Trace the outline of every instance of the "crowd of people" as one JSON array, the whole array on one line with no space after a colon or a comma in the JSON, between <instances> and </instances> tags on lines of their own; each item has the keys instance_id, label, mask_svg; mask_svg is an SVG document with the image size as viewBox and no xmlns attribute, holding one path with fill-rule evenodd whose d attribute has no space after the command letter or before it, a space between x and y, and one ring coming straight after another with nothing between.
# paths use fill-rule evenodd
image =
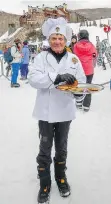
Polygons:
<instances>
[{"instance_id":1,"label":"crowd of people","mask_svg":"<svg viewBox=\"0 0 111 204\"><path fill-rule=\"evenodd\" d=\"M98 66L102 66L104 71L105 69L106 71L106 64L110 64L109 65L111 69L111 47L108 39L104 39L101 41L99 37L100 36L96 36L96 47L98 56L97 60L97 64Z\"/></svg>"},{"instance_id":2,"label":"crowd of people","mask_svg":"<svg viewBox=\"0 0 111 204\"><path fill-rule=\"evenodd\" d=\"M7 44L4 49L1 53L3 55L4 59L4 63L7 63L6 68L6 77L8 77L11 72L11 87L15 87L16 88L20 87L20 83L19 85L18 81L19 71L21 76L20 80L27 80L27 78L29 70L29 63L34 63L34 59L38 53L39 54L42 50L43 51L47 50L48 47L47 46L43 46L43 47L39 45L39 46L31 44L26 40L22 42L19 38L15 39L13 45L11 46Z\"/></svg>"},{"instance_id":3,"label":"crowd of people","mask_svg":"<svg viewBox=\"0 0 111 204\"><path fill-rule=\"evenodd\" d=\"M9 47L10 46L6 46L5 50L4 51L4 60L6 64L7 62L7 68L6 66L7 72L7 76L10 69L11 71L11 87L20 87L20 85L17 81L19 73L20 70L21 78L19 79L24 80L28 79L27 78L28 72L29 58L29 54L28 41L26 40L22 43L20 39L15 39L13 45Z\"/></svg>"},{"instance_id":4,"label":"crowd of people","mask_svg":"<svg viewBox=\"0 0 111 204\"><path fill-rule=\"evenodd\" d=\"M77 35L72 35L71 42L69 46L70 47L66 47L67 51L71 52L77 56L78 56L79 59L82 65L84 72L86 76L86 82L90 84L92 82L94 73L94 67L96 66L97 58L97 50L95 46L90 42L89 38L89 34L87 30L82 30L78 33L78 37ZM88 94L84 99L84 101L77 101L76 106L81 109L81 108L85 110L83 111L89 111L91 103L91 94Z\"/></svg>"},{"instance_id":5,"label":"crowd of people","mask_svg":"<svg viewBox=\"0 0 111 204\"><path fill-rule=\"evenodd\" d=\"M27 78L28 72L28 67L30 60L33 64L35 56L38 54L43 51L46 51L50 48L45 46L43 47L39 47L38 53L34 46L30 47L28 45L28 41L26 40L23 42L22 43L20 39L15 39L14 43L11 47L7 46L5 47L4 52L4 59L7 64L6 70L7 68L6 76L8 76L10 69L11 71L11 87L20 87L20 85L17 81L19 71L20 69L21 78L19 79L24 80L28 79ZM69 52L75 53L79 58L85 71L86 76L88 76L89 80L87 80L89 84L90 83L91 83L93 76L91 77L92 76L89 77L89 75L93 75L93 71L94 71L93 67L96 65L97 57L97 53L96 49L89 40L89 34L86 30L82 30L78 35L74 34L72 34L71 41L69 46L66 45L65 49ZM81 51L81 46L83 43L82 49L83 53L80 53ZM79 103L78 105L79 109L81 105ZM91 66L89 66L89 61L90 63ZM94 53L92 56L92 52L94 52ZM92 51L90 50L92 47ZM82 38L81 36L82 34ZM90 46L91 44L91 48ZM89 49L88 47L89 45ZM91 60L90 58L91 56ZM88 69L87 67L88 65Z\"/></svg>"}]
</instances>

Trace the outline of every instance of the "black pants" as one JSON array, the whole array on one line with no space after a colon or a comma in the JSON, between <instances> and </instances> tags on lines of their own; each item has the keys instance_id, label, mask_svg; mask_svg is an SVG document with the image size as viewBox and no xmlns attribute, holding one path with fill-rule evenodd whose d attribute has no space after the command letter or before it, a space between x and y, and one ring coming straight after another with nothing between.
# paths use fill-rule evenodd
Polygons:
<instances>
[{"instance_id":1,"label":"black pants","mask_svg":"<svg viewBox=\"0 0 111 204\"><path fill-rule=\"evenodd\" d=\"M52 162L51 155L51 151L53 143L53 139L54 139L55 145L55 157L56 161L60 162L61 161L66 161L67 155L67 143L69 130L71 121L66 122L50 123L49 123L45 121L39 121L39 126L40 142L39 153L36 159L40 167L46 167L50 166L51 162Z\"/></svg>"},{"instance_id":2,"label":"black pants","mask_svg":"<svg viewBox=\"0 0 111 204\"><path fill-rule=\"evenodd\" d=\"M83 103L83 107L89 108L91 104L91 94L87 94L84 99ZM93 74L91 75L87 75L86 77L87 81L86 82L90 84L91 84L93 78Z\"/></svg>"}]
</instances>

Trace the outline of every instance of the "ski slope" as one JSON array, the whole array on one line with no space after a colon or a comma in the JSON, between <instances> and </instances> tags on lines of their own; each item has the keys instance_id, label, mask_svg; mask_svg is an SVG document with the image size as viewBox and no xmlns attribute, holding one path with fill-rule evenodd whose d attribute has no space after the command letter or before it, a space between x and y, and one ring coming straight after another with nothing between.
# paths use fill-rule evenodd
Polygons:
<instances>
[{"instance_id":1,"label":"ski slope","mask_svg":"<svg viewBox=\"0 0 111 204\"><path fill-rule=\"evenodd\" d=\"M91 109L88 113L84 113L81 111L77 111L77 118L72 123L69 136L68 149L68 163L67 161L68 168L67 173L69 182L71 186L72 192L71 196L66 199L60 197L54 180L53 165L51 166L52 174L51 204L111 204L111 90L109 89L109 85L106 85L104 90L92 95L92 104ZM36 90L32 89L29 84L20 81L21 87L17 89L11 89L9 81L2 77L0 80L0 162L0 204L35 204L37 203L36 199L39 188L39 180L36 179L37 175L36 166L36 156L39 150L39 143L37 122L32 117L32 111L34 106L36 94ZM111 80L111 70L108 66L106 71L101 68L96 67L95 70L94 83L100 83ZM95 34L96 28L89 33L92 35L93 41L95 41ZM102 32L97 33L99 34L103 38ZM54 156L54 148L51 155Z\"/></svg>"},{"instance_id":2,"label":"ski slope","mask_svg":"<svg viewBox=\"0 0 111 204\"><path fill-rule=\"evenodd\" d=\"M2 43L6 41L11 39L12 38L19 32L24 29L22 28L24 27L21 27L19 28L13 33L9 35L8 36L8 31L1 36L0 39L0 43Z\"/></svg>"},{"instance_id":3,"label":"ski slope","mask_svg":"<svg viewBox=\"0 0 111 204\"><path fill-rule=\"evenodd\" d=\"M96 45L96 36L99 36L101 42L103 39L107 39L107 35L104 31L103 26L101 29L99 25L100 25L100 21L98 20L95 22L97 23L97 27L93 26L89 27L91 26L88 27L84 26L80 27L80 23L75 24L73 23L69 23L69 25L72 29L75 34L78 34L79 30L85 29L88 30L89 34L90 34L89 37L90 41ZM108 25L108 19L103 19L102 18L101 23L104 24ZM109 41L111 45L111 31L109 34ZM109 19L110 21L110 18Z\"/></svg>"}]
</instances>

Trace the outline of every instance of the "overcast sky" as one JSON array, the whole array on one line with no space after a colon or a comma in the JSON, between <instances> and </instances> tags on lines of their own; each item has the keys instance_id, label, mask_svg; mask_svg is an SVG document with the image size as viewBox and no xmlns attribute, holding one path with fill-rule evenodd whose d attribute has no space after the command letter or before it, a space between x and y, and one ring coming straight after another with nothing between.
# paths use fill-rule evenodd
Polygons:
<instances>
[{"instance_id":1,"label":"overcast sky","mask_svg":"<svg viewBox=\"0 0 111 204\"><path fill-rule=\"evenodd\" d=\"M28 5L37 6L42 6L42 4L45 4L45 6L53 6L51 7L55 6L54 0L50 0L48 1L46 0L42 1L38 0L40 1L34 0L15 0L15 3L14 0L0 0L0 10L4 11L9 12L20 14L22 14L22 11L25 10L27 11L27 7ZM67 3L69 9L73 9L90 8L95 8L100 7L98 8L105 7L111 7L111 0L71 0L73 1L67 0L68 1L64 0L65 1L61 0L56 0L56 5L59 5L65 2L66 3Z\"/></svg>"}]
</instances>

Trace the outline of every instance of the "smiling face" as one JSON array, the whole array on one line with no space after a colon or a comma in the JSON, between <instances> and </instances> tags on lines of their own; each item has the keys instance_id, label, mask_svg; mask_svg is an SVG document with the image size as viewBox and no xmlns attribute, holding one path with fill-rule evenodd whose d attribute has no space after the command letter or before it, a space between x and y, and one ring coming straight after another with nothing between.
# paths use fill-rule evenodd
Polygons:
<instances>
[{"instance_id":1,"label":"smiling face","mask_svg":"<svg viewBox=\"0 0 111 204\"><path fill-rule=\"evenodd\" d=\"M62 53L66 45L66 40L64 36L60 34L52 34L49 39L49 43L52 50L56 53Z\"/></svg>"}]
</instances>

